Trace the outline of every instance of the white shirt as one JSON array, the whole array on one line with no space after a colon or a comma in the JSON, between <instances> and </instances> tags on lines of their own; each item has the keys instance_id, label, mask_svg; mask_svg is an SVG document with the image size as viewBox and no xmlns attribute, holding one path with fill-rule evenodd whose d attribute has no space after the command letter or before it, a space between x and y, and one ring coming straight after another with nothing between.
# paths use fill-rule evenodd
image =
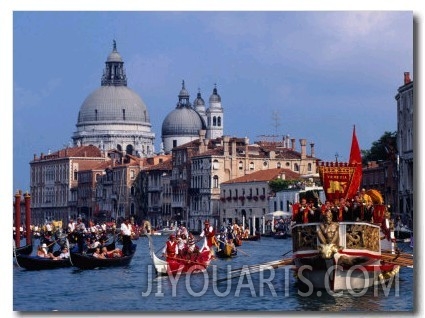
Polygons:
<instances>
[{"instance_id":1,"label":"white shirt","mask_svg":"<svg viewBox=\"0 0 425 318\"><path fill-rule=\"evenodd\" d=\"M123 222L121 225L120 229L123 235L126 235L131 236L131 226L130 224L128 225Z\"/></svg>"}]
</instances>

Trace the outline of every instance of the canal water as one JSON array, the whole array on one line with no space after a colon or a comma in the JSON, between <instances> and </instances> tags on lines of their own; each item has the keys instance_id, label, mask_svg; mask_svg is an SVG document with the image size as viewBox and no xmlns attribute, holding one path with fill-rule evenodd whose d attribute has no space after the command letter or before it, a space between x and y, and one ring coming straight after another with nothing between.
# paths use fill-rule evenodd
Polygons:
<instances>
[{"instance_id":1,"label":"canal water","mask_svg":"<svg viewBox=\"0 0 425 318\"><path fill-rule=\"evenodd\" d=\"M249 274L245 273L230 280L225 279L227 271L241 268L245 265L254 265L291 257L292 239L276 239L265 237L258 241L244 241L235 258L214 260L207 272L189 275L182 275L174 280L167 277L157 278L149 255L148 238L143 237L133 242L137 244L137 251L130 266L119 268L80 270L75 267L40 271L28 271L17 266L14 261L13 270L13 310L21 312L110 312L136 312L169 314L187 312L281 312L308 311L353 312L414 311L414 303L413 268L402 268L398 276L391 285L372 287L366 290L351 293L346 292L341 295L333 295L325 291L313 291L302 289L298 285L291 267L287 267ZM165 245L166 236L153 236L155 250L159 250ZM413 253L408 244L398 244L404 252Z\"/></svg>"}]
</instances>

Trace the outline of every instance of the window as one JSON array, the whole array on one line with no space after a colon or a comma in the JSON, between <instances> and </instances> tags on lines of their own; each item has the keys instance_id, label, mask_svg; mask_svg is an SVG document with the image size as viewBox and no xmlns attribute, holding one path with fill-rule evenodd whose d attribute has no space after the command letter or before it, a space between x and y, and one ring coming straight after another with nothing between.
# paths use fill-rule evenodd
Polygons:
<instances>
[{"instance_id":1,"label":"window","mask_svg":"<svg viewBox=\"0 0 425 318\"><path fill-rule=\"evenodd\" d=\"M249 164L249 170L254 170L254 164L255 163L251 162Z\"/></svg>"},{"instance_id":2,"label":"window","mask_svg":"<svg viewBox=\"0 0 425 318\"><path fill-rule=\"evenodd\" d=\"M214 115L213 120L213 126L217 126L217 119Z\"/></svg>"},{"instance_id":3,"label":"window","mask_svg":"<svg viewBox=\"0 0 425 318\"><path fill-rule=\"evenodd\" d=\"M277 168L281 168L281 163L279 161L277 164Z\"/></svg>"},{"instance_id":4,"label":"window","mask_svg":"<svg viewBox=\"0 0 425 318\"><path fill-rule=\"evenodd\" d=\"M308 171L312 171L312 164L310 163L308 163Z\"/></svg>"},{"instance_id":5,"label":"window","mask_svg":"<svg viewBox=\"0 0 425 318\"><path fill-rule=\"evenodd\" d=\"M217 175L216 174L213 178L213 188L218 188L219 182L218 183L219 179Z\"/></svg>"},{"instance_id":6,"label":"window","mask_svg":"<svg viewBox=\"0 0 425 318\"><path fill-rule=\"evenodd\" d=\"M218 161L216 158L213 162L213 170L218 170L220 166Z\"/></svg>"},{"instance_id":7,"label":"window","mask_svg":"<svg viewBox=\"0 0 425 318\"><path fill-rule=\"evenodd\" d=\"M239 161L238 166L239 170L243 170L243 162L241 161Z\"/></svg>"},{"instance_id":8,"label":"window","mask_svg":"<svg viewBox=\"0 0 425 318\"><path fill-rule=\"evenodd\" d=\"M217 126L220 127L221 127L221 117L219 117L221 116L217 117Z\"/></svg>"},{"instance_id":9,"label":"window","mask_svg":"<svg viewBox=\"0 0 425 318\"><path fill-rule=\"evenodd\" d=\"M125 111L125 109L122 109L123 120L126 120Z\"/></svg>"},{"instance_id":10,"label":"window","mask_svg":"<svg viewBox=\"0 0 425 318\"><path fill-rule=\"evenodd\" d=\"M299 166L296 162L294 165L294 171L299 171Z\"/></svg>"}]
</instances>

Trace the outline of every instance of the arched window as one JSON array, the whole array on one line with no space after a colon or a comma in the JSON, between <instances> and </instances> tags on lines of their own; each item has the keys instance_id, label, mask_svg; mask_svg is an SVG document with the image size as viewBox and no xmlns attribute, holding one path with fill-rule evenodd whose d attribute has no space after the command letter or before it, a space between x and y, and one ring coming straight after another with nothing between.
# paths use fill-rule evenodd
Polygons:
<instances>
[{"instance_id":1,"label":"arched window","mask_svg":"<svg viewBox=\"0 0 425 318\"><path fill-rule=\"evenodd\" d=\"M308 171L312 171L312 164L310 163L308 163Z\"/></svg>"},{"instance_id":2,"label":"arched window","mask_svg":"<svg viewBox=\"0 0 425 318\"><path fill-rule=\"evenodd\" d=\"M255 163L251 162L249 164L249 170L254 170L254 164Z\"/></svg>"},{"instance_id":3,"label":"arched window","mask_svg":"<svg viewBox=\"0 0 425 318\"><path fill-rule=\"evenodd\" d=\"M281 162L278 162L277 164L277 168L281 168Z\"/></svg>"},{"instance_id":4,"label":"arched window","mask_svg":"<svg viewBox=\"0 0 425 318\"><path fill-rule=\"evenodd\" d=\"M241 170L243 170L243 162L241 161L239 161L238 165L238 169Z\"/></svg>"},{"instance_id":5,"label":"arched window","mask_svg":"<svg viewBox=\"0 0 425 318\"><path fill-rule=\"evenodd\" d=\"M299 166L296 162L294 165L294 171L299 171Z\"/></svg>"},{"instance_id":6,"label":"arched window","mask_svg":"<svg viewBox=\"0 0 425 318\"><path fill-rule=\"evenodd\" d=\"M213 178L213 188L218 188L219 184L219 179L217 175L216 174Z\"/></svg>"},{"instance_id":7,"label":"arched window","mask_svg":"<svg viewBox=\"0 0 425 318\"><path fill-rule=\"evenodd\" d=\"M213 126L217 126L217 119L214 115L213 120Z\"/></svg>"},{"instance_id":8,"label":"arched window","mask_svg":"<svg viewBox=\"0 0 425 318\"><path fill-rule=\"evenodd\" d=\"M217 118L217 126L220 127L221 127L221 118L219 115Z\"/></svg>"}]
</instances>

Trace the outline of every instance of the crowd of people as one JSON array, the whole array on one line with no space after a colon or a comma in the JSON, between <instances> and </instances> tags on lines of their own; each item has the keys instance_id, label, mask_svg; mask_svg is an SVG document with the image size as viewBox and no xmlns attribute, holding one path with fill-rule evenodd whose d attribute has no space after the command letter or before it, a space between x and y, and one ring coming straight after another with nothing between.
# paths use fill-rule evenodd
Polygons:
<instances>
[{"instance_id":1,"label":"crowd of people","mask_svg":"<svg viewBox=\"0 0 425 318\"><path fill-rule=\"evenodd\" d=\"M308 223L321 222L325 220L325 216L329 211L332 216L332 221L336 222L349 221L356 221L373 222L374 209L374 205L371 197L366 193L365 189L363 189L355 195L353 199L349 199L341 198L337 199L333 202L326 200L324 204L320 204L313 199L302 198L299 203L293 205L293 214L292 221L299 223Z\"/></svg>"}]
</instances>

